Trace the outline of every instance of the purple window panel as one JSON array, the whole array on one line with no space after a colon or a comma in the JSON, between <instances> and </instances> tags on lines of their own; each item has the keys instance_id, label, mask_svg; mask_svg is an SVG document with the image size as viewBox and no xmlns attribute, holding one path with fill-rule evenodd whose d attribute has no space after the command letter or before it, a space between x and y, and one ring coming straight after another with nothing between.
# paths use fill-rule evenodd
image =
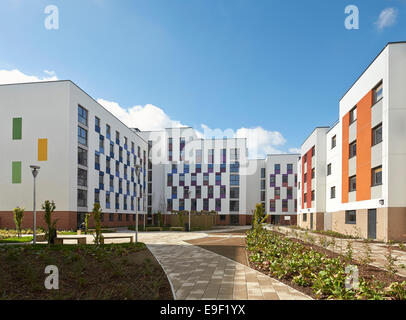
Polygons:
<instances>
[{"instance_id":1,"label":"purple window panel","mask_svg":"<svg viewBox=\"0 0 406 320\"><path fill-rule=\"evenodd\" d=\"M221 186L220 189L220 198L224 199L225 197L226 199L226 186Z\"/></svg>"},{"instance_id":2,"label":"purple window panel","mask_svg":"<svg viewBox=\"0 0 406 320\"><path fill-rule=\"evenodd\" d=\"M274 174L270 174L270 187L275 187L276 183L276 175Z\"/></svg>"},{"instance_id":3,"label":"purple window panel","mask_svg":"<svg viewBox=\"0 0 406 320\"><path fill-rule=\"evenodd\" d=\"M215 176L216 181L216 185L221 185L221 173L216 173L216 178Z\"/></svg>"},{"instance_id":4,"label":"purple window panel","mask_svg":"<svg viewBox=\"0 0 406 320\"><path fill-rule=\"evenodd\" d=\"M216 202L216 206L215 210L217 211L221 211L221 199L216 199L215 204Z\"/></svg>"}]
</instances>

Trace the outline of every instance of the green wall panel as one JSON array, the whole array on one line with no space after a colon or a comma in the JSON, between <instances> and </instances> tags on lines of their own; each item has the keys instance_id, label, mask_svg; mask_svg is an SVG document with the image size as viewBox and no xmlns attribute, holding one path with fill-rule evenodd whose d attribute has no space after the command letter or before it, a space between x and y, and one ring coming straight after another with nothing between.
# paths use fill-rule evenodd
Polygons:
<instances>
[{"instance_id":1,"label":"green wall panel","mask_svg":"<svg viewBox=\"0 0 406 320\"><path fill-rule=\"evenodd\" d=\"M13 118L13 127L12 132L13 140L21 140L22 138L22 118Z\"/></svg>"},{"instance_id":2,"label":"green wall panel","mask_svg":"<svg viewBox=\"0 0 406 320\"><path fill-rule=\"evenodd\" d=\"M21 165L21 161L16 161L12 162L12 183L15 184L20 184L21 182L21 170L22 166Z\"/></svg>"}]
</instances>

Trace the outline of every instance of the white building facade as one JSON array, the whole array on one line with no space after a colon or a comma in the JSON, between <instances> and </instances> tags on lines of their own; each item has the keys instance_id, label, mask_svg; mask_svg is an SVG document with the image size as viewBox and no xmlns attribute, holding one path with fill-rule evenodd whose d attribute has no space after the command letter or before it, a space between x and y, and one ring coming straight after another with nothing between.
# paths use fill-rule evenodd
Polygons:
<instances>
[{"instance_id":1,"label":"white building facade","mask_svg":"<svg viewBox=\"0 0 406 320\"><path fill-rule=\"evenodd\" d=\"M315 211L323 218L323 224L318 224L312 228L331 230L377 240L406 240L406 166L406 94L404 87L406 80L406 42L389 43L369 66L342 98L339 105L339 121L325 132L324 147L322 141L319 148L324 148L325 167L321 164L321 178L326 180L320 185L316 183L315 195L325 194L324 205ZM310 228L303 220L307 207L299 212L299 225ZM306 153L308 146L302 145L302 160ZM303 180L303 173L299 178Z\"/></svg>"},{"instance_id":2,"label":"white building facade","mask_svg":"<svg viewBox=\"0 0 406 320\"><path fill-rule=\"evenodd\" d=\"M1 194L0 205L0 227L14 227L11 211L18 206L26 209L23 226L32 228L33 196L33 179L29 166L34 165L41 166L36 180L37 194L38 226L44 226L41 205L45 200L54 201L56 205L55 216L58 221L57 226L61 229L75 229L83 220L86 213L91 211L95 202L99 202L103 210L102 224L118 226L134 223L136 212L144 213L146 209L146 186L147 174L146 165L147 143L137 133L126 126L73 83L69 81L48 82L6 85L0 86L0 100L2 104L0 111L1 149L7 151L1 156L0 185Z\"/></svg>"}]
</instances>

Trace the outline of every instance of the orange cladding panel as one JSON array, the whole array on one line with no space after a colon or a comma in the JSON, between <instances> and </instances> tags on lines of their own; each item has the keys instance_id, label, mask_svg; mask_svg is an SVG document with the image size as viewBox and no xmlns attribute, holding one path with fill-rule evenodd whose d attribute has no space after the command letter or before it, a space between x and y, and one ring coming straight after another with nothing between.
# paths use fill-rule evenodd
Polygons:
<instances>
[{"instance_id":1,"label":"orange cladding panel","mask_svg":"<svg viewBox=\"0 0 406 320\"><path fill-rule=\"evenodd\" d=\"M310 149L307 153L307 208L311 208L312 200L311 201L312 182L312 178L311 173L312 175L312 149Z\"/></svg>"},{"instance_id":2,"label":"orange cladding panel","mask_svg":"<svg viewBox=\"0 0 406 320\"><path fill-rule=\"evenodd\" d=\"M371 110L373 98L373 94L371 90L357 105L357 143L356 174L357 180L356 201L371 200L371 147L372 141L371 118Z\"/></svg>"},{"instance_id":3,"label":"orange cladding panel","mask_svg":"<svg viewBox=\"0 0 406 320\"><path fill-rule=\"evenodd\" d=\"M302 187L301 185L302 189L302 209L306 208L304 206L304 183L305 183L304 179L304 175L305 169L304 171L305 166L304 157L302 157Z\"/></svg>"},{"instance_id":4,"label":"orange cladding panel","mask_svg":"<svg viewBox=\"0 0 406 320\"><path fill-rule=\"evenodd\" d=\"M348 112L342 119L342 203L348 203L349 180L349 128L350 116Z\"/></svg>"}]
</instances>

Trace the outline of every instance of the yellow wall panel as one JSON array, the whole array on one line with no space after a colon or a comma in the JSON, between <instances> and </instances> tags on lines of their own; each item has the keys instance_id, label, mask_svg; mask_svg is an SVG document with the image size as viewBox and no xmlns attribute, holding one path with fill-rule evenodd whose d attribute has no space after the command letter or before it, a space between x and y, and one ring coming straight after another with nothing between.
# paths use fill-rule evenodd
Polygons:
<instances>
[{"instance_id":1,"label":"yellow wall panel","mask_svg":"<svg viewBox=\"0 0 406 320\"><path fill-rule=\"evenodd\" d=\"M47 161L47 151L48 139L38 139L38 161Z\"/></svg>"}]
</instances>

